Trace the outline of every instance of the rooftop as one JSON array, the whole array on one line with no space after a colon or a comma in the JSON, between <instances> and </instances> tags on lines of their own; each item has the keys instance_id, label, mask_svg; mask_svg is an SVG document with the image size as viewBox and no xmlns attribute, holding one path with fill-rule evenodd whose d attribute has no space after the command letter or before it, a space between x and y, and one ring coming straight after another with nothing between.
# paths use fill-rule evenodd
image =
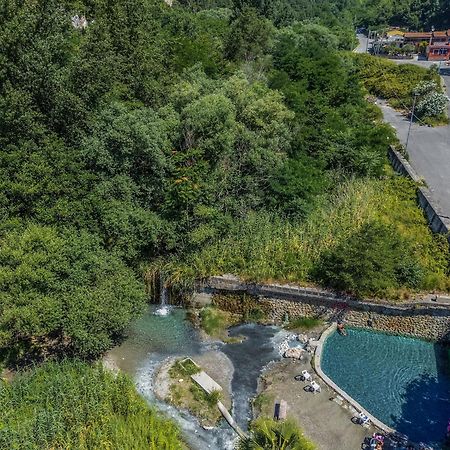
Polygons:
<instances>
[{"instance_id":1,"label":"rooftop","mask_svg":"<svg viewBox=\"0 0 450 450\"><path fill-rule=\"evenodd\" d=\"M431 32L408 32L404 34L405 39L406 38L429 38L433 35L432 34Z\"/></svg>"}]
</instances>

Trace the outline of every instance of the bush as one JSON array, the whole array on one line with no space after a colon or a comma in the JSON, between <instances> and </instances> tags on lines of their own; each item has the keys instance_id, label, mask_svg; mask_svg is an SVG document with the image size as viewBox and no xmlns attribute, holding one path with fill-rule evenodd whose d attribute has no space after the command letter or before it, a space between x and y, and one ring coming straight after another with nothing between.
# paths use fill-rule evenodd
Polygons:
<instances>
[{"instance_id":1,"label":"bush","mask_svg":"<svg viewBox=\"0 0 450 450\"><path fill-rule=\"evenodd\" d=\"M423 270L414 259L408 243L399 237L395 228L376 222L367 222L362 228L347 239L324 253L315 271L315 277L320 281L336 289L360 295L383 295L388 289L401 286L416 287L420 285L423 277Z\"/></svg>"},{"instance_id":2,"label":"bush","mask_svg":"<svg viewBox=\"0 0 450 450\"><path fill-rule=\"evenodd\" d=\"M448 102L448 98L445 94L437 92L431 92L422 97L417 103L416 108L417 115L420 117L436 117L442 115L445 111L447 107Z\"/></svg>"},{"instance_id":3,"label":"bush","mask_svg":"<svg viewBox=\"0 0 450 450\"><path fill-rule=\"evenodd\" d=\"M281 422L276 422L271 419L260 418L252 423L250 429L250 438L241 440L239 446L239 450L315 450L316 446L304 436L302 431L294 422L289 420Z\"/></svg>"},{"instance_id":4,"label":"bush","mask_svg":"<svg viewBox=\"0 0 450 450\"><path fill-rule=\"evenodd\" d=\"M356 62L359 74L366 88L370 94L392 101L396 101L396 107L403 109L409 109L412 104L413 93L416 87L421 83L440 83L439 76L435 71L410 64L404 64L398 65L391 61L365 54L354 54L352 56Z\"/></svg>"},{"instance_id":5,"label":"bush","mask_svg":"<svg viewBox=\"0 0 450 450\"><path fill-rule=\"evenodd\" d=\"M0 448L29 450L74 449L86 450L90 449L169 450L177 450L183 448L177 427L148 407L144 400L138 395L131 380L122 374L114 375L102 368L100 364L93 366L76 361L70 362L66 361L59 364L52 362L30 371L17 375L11 384L3 382L0 386L0 401L3 406L0 412Z\"/></svg>"},{"instance_id":6,"label":"bush","mask_svg":"<svg viewBox=\"0 0 450 450\"><path fill-rule=\"evenodd\" d=\"M51 354L65 352L87 358L98 356L110 347L132 319L140 313L145 304L145 290L132 271L113 253L109 253L101 247L99 240L89 233L65 230L31 224L3 233L0 237L0 327L0 346L12 360L27 358L44 358Z\"/></svg>"}]
</instances>

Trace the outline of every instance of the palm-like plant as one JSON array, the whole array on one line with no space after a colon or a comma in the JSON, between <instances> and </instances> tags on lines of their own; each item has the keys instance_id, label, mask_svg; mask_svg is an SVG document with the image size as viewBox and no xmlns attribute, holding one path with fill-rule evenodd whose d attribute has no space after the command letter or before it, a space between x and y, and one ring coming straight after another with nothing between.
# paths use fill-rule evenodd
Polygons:
<instances>
[{"instance_id":1,"label":"palm-like plant","mask_svg":"<svg viewBox=\"0 0 450 450\"><path fill-rule=\"evenodd\" d=\"M250 438L241 440L238 450L313 450L317 447L304 436L302 430L292 421L276 422L271 419L260 418L253 422L251 429Z\"/></svg>"}]
</instances>

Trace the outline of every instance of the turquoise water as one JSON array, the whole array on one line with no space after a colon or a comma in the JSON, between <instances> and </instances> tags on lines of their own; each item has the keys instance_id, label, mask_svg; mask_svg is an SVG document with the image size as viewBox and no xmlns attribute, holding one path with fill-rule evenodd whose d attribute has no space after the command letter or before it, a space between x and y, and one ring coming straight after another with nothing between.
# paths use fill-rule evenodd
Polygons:
<instances>
[{"instance_id":1,"label":"turquoise water","mask_svg":"<svg viewBox=\"0 0 450 450\"><path fill-rule=\"evenodd\" d=\"M228 356L234 367L232 382L233 417L244 429L250 416L250 399L256 395L257 379L264 366L273 359L279 359L279 353L275 350L286 335L276 327L248 324L235 327L230 330L230 336L242 335L246 338L243 342L234 344L224 344L217 342L203 342L198 333L186 318L186 310L171 307L169 315L163 316L154 314L158 306L151 306L145 314L131 325L127 333L127 337L122 344L108 352L108 359L133 378L141 394L151 403L176 420L182 430L184 439L192 450L231 450L235 448L236 435L223 420L220 427L213 430L203 430L197 420L186 411L180 411L154 397L153 378L155 371L168 357L179 356L195 356L210 350L221 351Z\"/></svg>"},{"instance_id":2,"label":"turquoise water","mask_svg":"<svg viewBox=\"0 0 450 450\"><path fill-rule=\"evenodd\" d=\"M444 439L447 423L450 418L450 377L449 370L450 364L442 347L425 341L404 337L394 336L362 330L348 329L348 336L344 337L335 332L326 341L323 351L321 364L324 372L337 384L376 417L386 424L409 436L414 442L422 442L440 449L440 443Z\"/></svg>"}]
</instances>

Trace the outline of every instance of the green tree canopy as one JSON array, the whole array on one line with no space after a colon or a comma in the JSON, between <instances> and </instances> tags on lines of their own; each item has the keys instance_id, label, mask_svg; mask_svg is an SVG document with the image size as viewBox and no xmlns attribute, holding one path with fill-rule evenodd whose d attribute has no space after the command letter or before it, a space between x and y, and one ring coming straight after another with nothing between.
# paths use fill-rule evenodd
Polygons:
<instances>
[{"instance_id":1,"label":"green tree canopy","mask_svg":"<svg viewBox=\"0 0 450 450\"><path fill-rule=\"evenodd\" d=\"M143 308L145 297L143 288L134 275L114 254L109 254L101 248L97 239L85 232L59 231L54 228L30 224L20 228L3 231L0 242L0 347L12 357L25 358L44 356L49 353L63 351L87 357L96 356L111 346L112 342L121 334L124 328Z\"/></svg>"}]
</instances>

